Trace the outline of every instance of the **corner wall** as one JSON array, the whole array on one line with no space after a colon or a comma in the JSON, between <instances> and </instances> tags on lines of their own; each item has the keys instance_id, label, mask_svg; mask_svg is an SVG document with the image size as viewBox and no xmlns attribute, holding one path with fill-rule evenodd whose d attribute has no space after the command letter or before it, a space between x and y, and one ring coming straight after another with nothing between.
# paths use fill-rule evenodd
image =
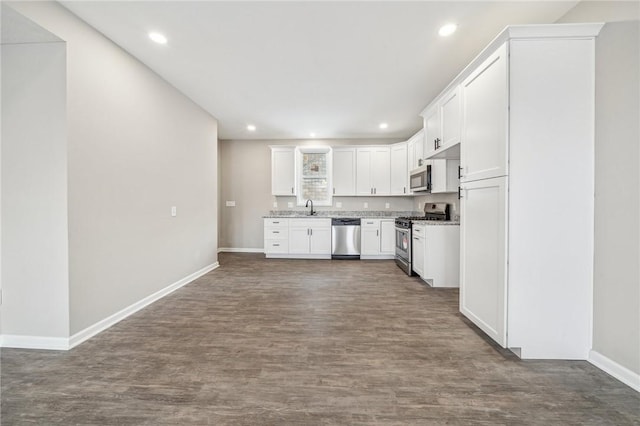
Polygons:
<instances>
[{"instance_id":1,"label":"corner wall","mask_svg":"<svg viewBox=\"0 0 640 426\"><path fill-rule=\"evenodd\" d=\"M144 65L57 3L53 2L10 2L9 6L65 41L67 45L68 208L69 221L70 335L79 333L199 271L207 270L217 264L217 120ZM177 217L171 217L171 206L177 206Z\"/></svg>"},{"instance_id":2,"label":"corner wall","mask_svg":"<svg viewBox=\"0 0 640 426\"><path fill-rule=\"evenodd\" d=\"M67 190L66 85L66 48L63 42L2 44L2 142L1 146L2 194L2 324L3 343L10 345L21 345L21 341L35 337L43 344L64 347L69 334Z\"/></svg>"},{"instance_id":3,"label":"corner wall","mask_svg":"<svg viewBox=\"0 0 640 426\"><path fill-rule=\"evenodd\" d=\"M595 148L595 241L594 265L593 350L589 360L611 374L640 390L640 192L640 127L638 119L640 115L640 59L640 5L636 2L583 1L557 22L607 22L596 41Z\"/></svg>"}]
</instances>

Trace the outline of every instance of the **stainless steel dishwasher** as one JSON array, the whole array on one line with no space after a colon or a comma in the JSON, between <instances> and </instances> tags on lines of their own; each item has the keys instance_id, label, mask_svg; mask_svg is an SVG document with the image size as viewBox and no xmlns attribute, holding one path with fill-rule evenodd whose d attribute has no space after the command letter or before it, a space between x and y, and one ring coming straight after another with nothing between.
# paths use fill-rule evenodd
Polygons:
<instances>
[{"instance_id":1,"label":"stainless steel dishwasher","mask_svg":"<svg viewBox=\"0 0 640 426\"><path fill-rule=\"evenodd\" d=\"M332 259L359 259L361 252L361 218L332 218Z\"/></svg>"}]
</instances>

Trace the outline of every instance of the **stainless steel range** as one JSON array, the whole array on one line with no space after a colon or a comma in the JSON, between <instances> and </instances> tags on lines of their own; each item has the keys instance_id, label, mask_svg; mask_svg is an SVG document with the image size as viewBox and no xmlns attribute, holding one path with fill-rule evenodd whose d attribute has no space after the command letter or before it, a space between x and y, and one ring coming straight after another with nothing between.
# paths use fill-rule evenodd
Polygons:
<instances>
[{"instance_id":1,"label":"stainless steel range","mask_svg":"<svg viewBox=\"0 0 640 426\"><path fill-rule=\"evenodd\" d=\"M398 266L409 275L415 275L412 269L412 221L417 220L434 220L441 221L450 220L450 212L449 205L445 203L426 203L424 207L425 216L400 217L395 219L395 261Z\"/></svg>"}]
</instances>

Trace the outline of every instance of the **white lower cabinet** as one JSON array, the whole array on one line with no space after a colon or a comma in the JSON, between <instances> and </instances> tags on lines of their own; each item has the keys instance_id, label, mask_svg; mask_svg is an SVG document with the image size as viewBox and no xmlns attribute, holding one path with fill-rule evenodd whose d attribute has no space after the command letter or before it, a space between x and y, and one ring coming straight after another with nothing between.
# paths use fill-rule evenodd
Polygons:
<instances>
[{"instance_id":1,"label":"white lower cabinet","mask_svg":"<svg viewBox=\"0 0 640 426\"><path fill-rule=\"evenodd\" d=\"M289 219L280 219L268 218L264 220L264 247L265 253L268 257L273 254L287 254L289 251Z\"/></svg>"},{"instance_id":2,"label":"white lower cabinet","mask_svg":"<svg viewBox=\"0 0 640 426\"><path fill-rule=\"evenodd\" d=\"M433 287L459 287L460 245L460 227L455 225L421 224L416 222L412 228L412 270L426 282Z\"/></svg>"},{"instance_id":3,"label":"white lower cabinet","mask_svg":"<svg viewBox=\"0 0 640 426\"><path fill-rule=\"evenodd\" d=\"M412 270L421 277L425 276L424 275L425 251L425 225L414 225L412 229Z\"/></svg>"},{"instance_id":4,"label":"white lower cabinet","mask_svg":"<svg viewBox=\"0 0 640 426\"><path fill-rule=\"evenodd\" d=\"M455 225L435 225L424 225L424 261L423 272L421 276L427 283L434 287L459 287L460 277L459 278L460 260L460 227Z\"/></svg>"},{"instance_id":5,"label":"white lower cabinet","mask_svg":"<svg viewBox=\"0 0 640 426\"><path fill-rule=\"evenodd\" d=\"M361 259L393 259L395 255L395 228L394 219L362 219L361 224Z\"/></svg>"},{"instance_id":6,"label":"white lower cabinet","mask_svg":"<svg viewBox=\"0 0 640 426\"><path fill-rule=\"evenodd\" d=\"M289 219L289 257L310 257L331 258L331 219L327 218L317 219Z\"/></svg>"},{"instance_id":7,"label":"white lower cabinet","mask_svg":"<svg viewBox=\"0 0 640 426\"><path fill-rule=\"evenodd\" d=\"M299 219L295 218L264 218L264 250L266 257L299 258L308 258L331 259L331 219L327 218Z\"/></svg>"}]
</instances>

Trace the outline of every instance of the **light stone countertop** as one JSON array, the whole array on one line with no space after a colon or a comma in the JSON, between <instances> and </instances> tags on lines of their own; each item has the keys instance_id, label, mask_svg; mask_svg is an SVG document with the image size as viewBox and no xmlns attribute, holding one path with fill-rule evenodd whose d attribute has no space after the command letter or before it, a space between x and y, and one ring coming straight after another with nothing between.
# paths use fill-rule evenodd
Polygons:
<instances>
[{"instance_id":1,"label":"light stone countertop","mask_svg":"<svg viewBox=\"0 0 640 426\"><path fill-rule=\"evenodd\" d=\"M448 225L451 226L460 225L460 222L451 220L449 221L425 220L412 220L413 225L414 224L420 225L435 226L444 226Z\"/></svg>"},{"instance_id":2,"label":"light stone countertop","mask_svg":"<svg viewBox=\"0 0 640 426\"><path fill-rule=\"evenodd\" d=\"M280 211L270 211L269 214L263 216L263 218L347 218L374 218L378 219L383 218L391 218L412 216L416 216L420 214L419 212L409 211L340 211L317 211L314 216L310 216L307 211L285 210Z\"/></svg>"}]
</instances>

